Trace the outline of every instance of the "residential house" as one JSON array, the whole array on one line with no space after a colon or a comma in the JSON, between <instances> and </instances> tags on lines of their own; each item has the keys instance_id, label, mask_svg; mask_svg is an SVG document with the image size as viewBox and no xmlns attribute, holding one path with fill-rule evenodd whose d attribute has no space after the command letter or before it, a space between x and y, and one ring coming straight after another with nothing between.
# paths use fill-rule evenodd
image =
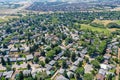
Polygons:
<instances>
[{"instance_id":1,"label":"residential house","mask_svg":"<svg viewBox=\"0 0 120 80\"><path fill-rule=\"evenodd\" d=\"M62 75L58 76L57 76L55 80L70 80L66 78Z\"/></svg>"},{"instance_id":2,"label":"residential house","mask_svg":"<svg viewBox=\"0 0 120 80\"><path fill-rule=\"evenodd\" d=\"M17 61L25 61L25 58L19 58L21 57L17 58Z\"/></svg>"},{"instance_id":3,"label":"residential house","mask_svg":"<svg viewBox=\"0 0 120 80\"><path fill-rule=\"evenodd\" d=\"M73 64L73 65L78 66L79 62L82 62L84 60L82 58L78 58Z\"/></svg>"},{"instance_id":4,"label":"residential house","mask_svg":"<svg viewBox=\"0 0 120 80\"><path fill-rule=\"evenodd\" d=\"M59 71L60 74L63 74L65 70L66 69L62 69L62 67Z\"/></svg>"},{"instance_id":5,"label":"residential house","mask_svg":"<svg viewBox=\"0 0 120 80\"><path fill-rule=\"evenodd\" d=\"M71 75L75 76L74 75L74 73L70 71L68 71L67 74L70 79Z\"/></svg>"},{"instance_id":6,"label":"residential house","mask_svg":"<svg viewBox=\"0 0 120 80\"><path fill-rule=\"evenodd\" d=\"M31 53L30 55L26 55L26 60L33 60L33 55Z\"/></svg>"},{"instance_id":7,"label":"residential house","mask_svg":"<svg viewBox=\"0 0 120 80\"><path fill-rule=\"evenodd\" d=\"M105 80L105 76L101 74L97 74L96 77L97 80Z\"/></svg>"},{"instance_id":8,"label":"residential house","mask_svg":"<svg viewBox=\"0 0 120 80\"><path fill-rule=\"evenodd\" d=\"M47 76L48 75L51 75L51 72L50 71L46 71Z\"/></svg>"},{"instance_id":9,"label":"residential house","mask_svg":"<svg viewBox=\"0 0 120 80\"><path fill-rule=\"evenodd\" d=\"M12 77L13 71L7 71L9 72L4 72L3 75L6 79L8 79Z\"/></svg>"},{"instance_id":10,"label":"residential house","mask_svg":"<svg viewBox=\"0 0 120 80\"><path fill-rule=\"evenodd\" d=\"M107 71L103 69L100 69L98 73L103 75L104 76L105 76Z\"/></svg>"},{"instance_id":11,"label":"residential house","mask_svg":"<svg viewBox=\"0 0 120 80\"><path fill-rule=\"evenodd\" d=\"M11 47L10 52L18 52L18 48L12 48Z\"/></svg>"},{"instance_id":12,"label":"residential house","mask_svg":"<svg viewBox=\"0 0 120 80\"><path fill-rule=\"evenodd\" d=\"M100 64L100 68L106 70L108 70L112 68L113 67L107 64Z\"/></svg>"},{"instance_id":13,"label":"residential house","mask_svg":"<svg viewBox=\"0 0 120 80\"><path fill-rule=\"evenodd\" d=\"M31 74L31 70L24 70L23 73L24 76L29 76Z\"/></svg>"},{"instance_id":14,"label":"residential house","mask_svg":"<svg viewBox=\"0 0 120 80\"><path fill-rule=\"evenodd\" d=\"M52 69L52 66L48 64L45 65L46 70L48 70L48 71Z\"/></svg>"},{"instance_id":15,"label":"residential house","mask_svg":"<svg viewBox=\"0 0 120 80\"><path fill-rule=\"evenodd\" d=\"M70 69L70 71L76 72L74 71L79 67L73 66L71 66Z\"/></svg>"},{"instance_id":16,"label":"residential house","mask_svg":"<svg viewBox=\"0 0 120 80\"><path fill-rule=\"evenodd\" d=\"M104 59L108 60L112 57L111 56L110 54L106 54L102 57L104 57Z\"/></svg>"},{"instance_id":17,"label":"residential house","mask_svg":"<svg viewBox=\"0 0 120 80\"><path fill-rule=\"evenodd\" d=\"M18 60L15 58L9 58L10 62L16 62Z\"/></svg>"},{"instance_id":18,"label":"residential house","mask_svg":"<svg viewBox=\"0 0 120 80\"><path fill-rule=\"evenodd\" d=\"M48 63L52 66L54 65L56 61L53 60Z\"/></svg>"}]
</instances>

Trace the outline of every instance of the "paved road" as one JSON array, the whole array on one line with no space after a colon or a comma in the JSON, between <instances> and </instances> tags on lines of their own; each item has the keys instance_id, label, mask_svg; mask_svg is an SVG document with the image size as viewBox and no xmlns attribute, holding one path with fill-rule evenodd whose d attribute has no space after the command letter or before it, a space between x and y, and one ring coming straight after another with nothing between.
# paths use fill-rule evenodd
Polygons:
<instances>
[{"instance_id":1,"label":"paved road","mask_svg":"<svg viewBox=\"0 0 120 80\"><path fill-rule=\"evenodd\" d=\"M117 64L116 71L117 77L116 75L116 80L120 79L119 78L120 72L120 68L119 64ZM120 47L118 50L118 61L120 58Z\"/></svg>"}]
</instances>

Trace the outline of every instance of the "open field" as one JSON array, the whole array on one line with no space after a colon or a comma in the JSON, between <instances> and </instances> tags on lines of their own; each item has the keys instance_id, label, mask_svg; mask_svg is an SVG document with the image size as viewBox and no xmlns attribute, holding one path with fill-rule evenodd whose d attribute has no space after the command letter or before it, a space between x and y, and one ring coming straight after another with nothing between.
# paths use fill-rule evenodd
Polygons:
<instances>
[{"instance_id":1,"label":"open field","mask_svg":"<svg viewBox=\"0 0 120 80\"><path fill-rule=\"evenodd\" d=\"M114 22L112 23L116 23L120 25L120 20L95 20L92 22L103 24L106 26L108 24Z\"/></svg>"},{"instance_id":2,"label":"open field","mask_svg":"<svg viewBox=\"0 0 120 80\"><path fill-rule=\"evenodd\" d=\"M92 22L103 24L105 25L103 26L107 26L108 24L113 22L114 23L118 23L116 24L120 25L120 20L95 20ZM112 29L108 28L110 29L106 28L111 32L116 31L116 30L120 30L120 29L116 28L110 28Z\"/></svg>"},{"instance_id":3,"label":"open field","mask_svg":"<svg viewBox=\"0 0 120 80\"><path fill-rule=\"evenodd\" d=\"M109 20L95 20L92 22L103 24L106 26L108 24L112 22L116 22L115 21Z\"/></svg>"},{"instance_id":4,"label":"open field","mask_svg":"<svg viewBox=\"0 0 120 80\"><path fill-rule=\"evenodd\" d=\"M114 28L108 29L110 28L104 28L106 29L102 28L100 28L89 26L91 25L82 24L81 27L81 29L85 30L88 29L93 31L104 32L106 34L110 34L108 33L113 32L117 30L120 30L120 29Z\"/></svg>"},{"instance_id":5,"label":"open field","mask_svg":"<svg viewBox=\"0 0 120 80\"><path fill-rule=\"evenodd\" d=\"M1 16L0 18L0 22L4 22L10 20L8 19L19 18L18 16L17 16Z\"/></svg>"},{"instance_id":6,"label":"open field","mask_svg":"<svg viewBox=\"0 0 120 80\"><path fill-rule=\"evenodd\" d=\"M86 29L99 32L102 32L106 34L109 34L110 32L108 29L100 28L93 27L89 25L83 24L81 25L81 29L86 30Z\"/></svg>"}]
</instances>

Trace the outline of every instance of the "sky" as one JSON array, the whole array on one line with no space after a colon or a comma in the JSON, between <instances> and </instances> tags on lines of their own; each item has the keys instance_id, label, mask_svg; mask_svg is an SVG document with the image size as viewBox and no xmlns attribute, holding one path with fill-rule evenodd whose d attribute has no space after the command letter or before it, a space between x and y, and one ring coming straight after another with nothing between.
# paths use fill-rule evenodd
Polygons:
<instances>
[{"instance_id":1,"label":"sky","mask_svg":"<svg viewBox=\"0 0 120 80\"><path fill-rule=\"evenodd\" d=\"M80 1L103 1L103 0L31 0L31 1L41 1L41 2L44 2L47 1L47 2L56 2L56 1L62 1L62 2L66 2L67 1L67 2L80 2ZM0 1L12 1L13 2L13 1L26 1L26 0L0 0ZM109 1L109 0L106 0L106 1ZM113 0L110 0L110 1L113 1ZM104 0L105 1L105 0Z\"/></svg>"},{"instance_id":2,"label":"sky","mask_svg":"<svg viewBox=\"0 0 120 80\"><path fill-rule=\"evenodd\" d=\"M87 1L85 0L36 0L38 1L42 1L42 2L46 1L51 2L59 1L66 2L64 1L74 2L83 1ZM24 1L22 0L0 0L1 1L13 1L11 2L16 1ZM37 1L35 0L30 0L33 1ZM91 0L86 0L89 1ZM27 0L23 0L25 1Z\"/></svg>"}]
</instances>

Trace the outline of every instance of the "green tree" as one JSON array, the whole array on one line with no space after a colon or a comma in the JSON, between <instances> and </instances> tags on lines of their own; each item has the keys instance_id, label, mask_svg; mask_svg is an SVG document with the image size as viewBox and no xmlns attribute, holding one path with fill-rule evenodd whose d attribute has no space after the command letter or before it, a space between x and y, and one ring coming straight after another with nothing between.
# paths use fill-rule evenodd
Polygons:
<instances>
[{"instance_id":1,"label":"green tree","mask_svg":"<svg viewBox=\"0 0 120 80\"><path fill-rule=\"evenodd\" d=\"M36 74L36 76L37 80L44 80L48 77L46 73L47 72L40 72Z\"/></svg>"},{"instance_id":2,"label":"green tree","mask_svg":"<svg viewBox=\"0 0 120 80\"><path fill-rule=\"evenodd\" d=\"M50 60L49 58L45 58L45 63L48 64Z\"/></svg>"},{"instance_id":3,"label":"green tree","mask_svg":"<svg viewBox=\"0 0 120 80\"><path fill-rule=\"evenodd\" d=\"M120 24L119 26L117 23L110 23L106 26L109 28L120 28Z\"/></svg>"},{"instance_id":4,"label":"green tree","mask_svg":"<svg viewBox=\"0 0 120 80\"><path fill-rule=\"evenodd\" d=\"M6 63L3 57L2 56L1 61L2 65L5 66L6 64Z\"/></svg>"},{"instance_id":5,"label":"green tree","mask_svg":"<svg viewBox=\"0 0 120 80\"><path fill-rule=\"evenodd\" d=\"M24 80L23 72L21 70L19 74L16 78L16 80Z\"/></svg>"},{"instance_id":6,"label":"green tree","mask_svg":"<svg viewBox=\"0 0 120 80\"><path fill-rule=\"evenodd\" d=\"M11 65L10 59L8 57L7 60L8 65Z\"/></svg>"},{"instance_id":7,"label":"green tree","mask_svg":"<svg viewBox=\"0 0 120 80\"><path fill-rule=\"evenodd\" d=\"M78 68L77 68L75 72L75 73L80 75L80 76L84 75L84 68L82 67Z\"/></svg>"},{"instance_id":8,"label":"green tree","mask_svg":"<svg viewBox=\"0 0 120 80\"><path fill-rule=\"evenodd\" d=\"M31 68L31 65L29 63L27 66L28 70L32 69Z\"/></svg>"},{"instance_id":9,"label":"green tree","mask_svg":"<svg viewBox=\"0 0 120 80\"><path fill-rule=\"evenodd\" d=\"M84 80L93 80L94 78L95 77L91 74L89 73L84 74L84 78L83 76Z\"/></svg>"},{"instance_id":10,"label":"green tree","mask_svg":"<svg viewBox=\"0 0 120 80\"><path fill-rule=\"evenodd\" d=\"M94 67L98 69L99 68L100 68L99 62L95 60L92 60L91 63Z\"/></svg>"},{"instance_id":11,"label":"green tree","mask_svg":"<svg viewBox=\"0 0 120 80\"><path fill-rule=\"evenodd\" d=\"M54 55L55 55L55 51L53 50L49 51L48 51L46 55L48 58L53 59Z\"/></svg>"},{"instance_id":12,"label":"green tree","mask_svg":"<svg viewBox=\"0 0 120 80\"><path fill-rule=\"evenodd\" d=\"M62 61L62 68L67 68L68 67L66 61Z\"/></svg>"},{"instance_id":13,"label":"green tree","mask_svg":"<svg viewBox=\"0 0 120 80\"><path fill-rule=\"evenodd\" d=\"M81 60L78 65L80 67L82 67L83 63Z\"/></svg>"},{"instance_id":14,"label":"green tree","mask_svg":"<svg viewBox=\"0 0 120 80\"><path fill-rule=\"evenodd\" d=\"M39 58L35 56L33 60L36 64L37 63L39 62Z\"/></svg>"},{"instance_id":15,"label":"green tree","mask_svg":"<svg viewBox=\"0 0 120 80\"><path fill-rule=\"evenodd\" d=\"M71 60L73 63L76 59L76 54L74 53L73 52L71 56Z\"/></svg>"},{"instance_id":16,"label":"green tree","mask_svg":"<svg viewBox=\"0 0 120 80\"><path fill-rule=\"evenodd\" d=\"M70 58L71 53L69 49L66 49L63 55L66 57L69 57Z\"/></svg>"},{"instance_id":17,"label":"green tree","mask_svg":"<svg viewBox=\"0 0 120 80\"><path fill-rule=\"evenodd\" d=\"M0 79L2 80L6 80L5 77L1 77Z\"/></svg>"},{"instance_id":18,"label":"green tree","mask_svg":"<svg viewBox=\"0 0 120 80\"><path fill-rule=\"evenodd\" d=\"M40 61L39 63L43 68L45 65L46 64L42 61Z\"/></svg>"},{"instance_id":19,"label":"green tree","mask_svg":"<svg viewBox=\"0 0 120 80\"><path fill-rule=\"evenodd\" d=\"M6 66L7 70L8 71L12 70L11 69L10 65L8 65Z\"/></svg>"},{"instance_id":20,"label":"green tree","mask_svg":"<svg viewBox=\"0 0 120 80\"><path fill-rule=\"evenodd\" d=\"M102 63L104 61L104 57L103 56L99 56L95 59L99 62Z\"/></svg>"},{"instance_id":21,"label":"green tree","mask_svg":"<svg viewBox=\"0 0 120 80\"><path fill-rule=\"evenodd\" d=\"M72 38L66 38L65 41L65 45L67 45L73 42Z\"/></svg>"},{"instance_id":22,"label":"green tree","mask_svg":"<svg viewBox=\"0 0 120 80\"><path fill-rule=\"evenodd\" d=\"M41 56L45 56L45 54L44 50L41 50Z\"/></svg>"},{"instance_id":23,"label":"green tree","mask_svg":"<svg viewBox=\"0 0 120 80\"><path fill-rule=\"evenodd\" d=\"M60 47L56 47L54 48L55 54L58 54L62 51Z\"/></svg>"}]
</instances>

